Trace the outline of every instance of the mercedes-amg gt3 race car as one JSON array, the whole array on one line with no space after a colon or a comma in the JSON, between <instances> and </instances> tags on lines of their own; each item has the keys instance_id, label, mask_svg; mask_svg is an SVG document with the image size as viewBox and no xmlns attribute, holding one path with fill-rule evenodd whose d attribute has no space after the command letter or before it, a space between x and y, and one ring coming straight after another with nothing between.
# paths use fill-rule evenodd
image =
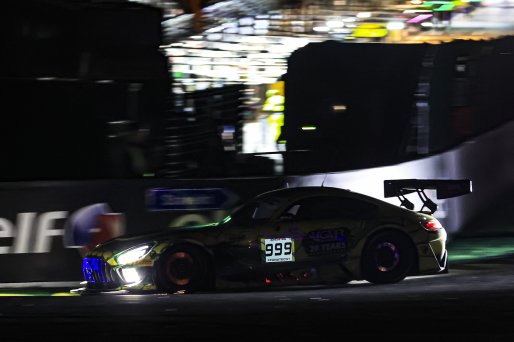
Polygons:
<instances>
[{"instance_id":1,"label":"mercedes-amg gt3 race car","mask_svg":"<svg viewBox=\"0 0 514 342\"><path fill-rule=\"evenodd\" d=\"M264 193L245 203L220 222L199 226L173 228L137 236L122 236L99 245L88 253L83 260L84 287L77 292L84 294L99 292L125 290L129 291L194 292L242 286L341 283L363 279L376 284L398 282L410 275L437 274L447 271L446 231L432 214L437 207L424 193L424 189L435 189L438 198L456 197L471 192L471 182L467 180L411 180L388 180L384 182L385 197L397 196L403 204L399 206L348 190L326 187L308 187L286 188ZM417 192L423 202L423 211L413 211L413 205L404 195Z\"/></svg>"}]
</instances>

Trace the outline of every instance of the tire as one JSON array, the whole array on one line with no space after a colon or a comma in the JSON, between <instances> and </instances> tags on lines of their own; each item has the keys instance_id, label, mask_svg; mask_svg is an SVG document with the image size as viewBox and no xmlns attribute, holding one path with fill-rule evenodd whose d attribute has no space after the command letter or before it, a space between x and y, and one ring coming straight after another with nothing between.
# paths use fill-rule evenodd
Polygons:
<instances>
[{"instance_id":1,"label":"tire","mask_svg":"<svg viewBox=\"0 0 514 342\"><path fill-rule=\"evenodd\" d=\"M214 282L214 278L212 265L207 254L198 247L189 245L173 246L163 253L159 259L156 269L156 283L158 290L170 293L174 293L178 291L184 291L188 293L212 289Z\"/></svg>"},{"instance_id":2,"label":"tire","mask_svg":"<svg viewBox=\"0 0 514 342\"><path fill-rule=\"evenodd\" d=\"M367 243L363 251L361 262L362 271L365 280L375 284L382 284L399 282L407 276L413 267L417 259L415 249L413 244L409 238L400 233L391 231L386 231L373 236Z\"/></svg>"}]
</instances>

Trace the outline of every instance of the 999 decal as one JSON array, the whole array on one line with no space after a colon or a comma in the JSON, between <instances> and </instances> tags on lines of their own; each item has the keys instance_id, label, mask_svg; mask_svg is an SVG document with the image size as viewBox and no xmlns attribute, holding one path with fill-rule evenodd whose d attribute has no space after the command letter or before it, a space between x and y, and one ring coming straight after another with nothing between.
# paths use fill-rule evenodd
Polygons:
<instances>
[{"instance_id":1,"label":"999 decal","mask_svg":"<svg viewBox=\"0 0 514 342\"><path fill-rule=\"evenodd\" d=\"M263 258L264 262L268 263L275 262L291 262L295 261L294 256L294 240L291 238L277 238L275 239L261 239L261 250L263 253Z\"/></svg>"}]
</instances>

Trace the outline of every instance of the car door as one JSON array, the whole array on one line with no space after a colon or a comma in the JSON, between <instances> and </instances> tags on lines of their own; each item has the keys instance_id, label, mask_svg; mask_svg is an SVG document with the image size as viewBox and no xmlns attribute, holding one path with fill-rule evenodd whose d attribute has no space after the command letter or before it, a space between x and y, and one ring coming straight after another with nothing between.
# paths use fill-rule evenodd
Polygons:
<instances>
[{"instance_id":1,"label":"car door","mask_svg":"<svg viewBox=\"0 0 514 342\"><path fill-rule=\"evenodd\" d=\"M373 215L377 208L372 204L348 197L330 196L316 196L302 199L291 204L282 214L273 225L276 236L291 240L293 249L292 261L299 267L303 267L307 264L317 264L340 260L344 259L349 248L353 245L353 241L356 231L362 228L366 220ZM276 247L275 253L288 251L284 241L283 247Z\"/></svg>"},{"instance_id":2,"label":"car door","mask_svg":"<svg viewBox=\"0 0 514 342\"><path fill-rule=\"evenodd\" d=\"M215 252L220 263L229 267L226 271L241 272L259 272L264 268L262 263L263 253L261 247L262 231L268 231L270 226L270 219L280 205L280 200L273 198L266 198L261 200L247 203L238 210L228 219L222 224L218 238L218 243L215 248Z\"/></svg>"}]
</instances>

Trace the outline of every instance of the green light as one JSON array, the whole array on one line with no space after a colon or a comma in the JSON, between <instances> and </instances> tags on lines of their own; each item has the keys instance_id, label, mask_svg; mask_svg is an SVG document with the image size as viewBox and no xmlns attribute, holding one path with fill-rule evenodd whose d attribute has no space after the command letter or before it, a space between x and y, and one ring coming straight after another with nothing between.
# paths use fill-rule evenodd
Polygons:
<instances>
[{"instance_id":1,"label":"green light","mask_svg":"<svg viewBox=\"0 0 514 342\"><path fill-rule=\"evenodd\" d=\"M210 222L212 223L198 224L194 225L190 225L184 226L184 228L191 229L203 228L212 227L219 225L219 223L217 222Z\"/></svg>"},{"instance_id":2,"label":"green light","mask_svg":"<svg viewBox=\"0 0 514 342\"><path fill-rule=\"evenodd\" d=\"M222 220L221 224L225 224L229 222L231 220L231 216L230 215L226 217Z\"/></svg>"},{"instance_id":3,"label":"green light","mask_svg":"<svg viewBox=\"0 0 514 342\"><path fill-rule=\"evenodd\" d=\"M467 4L463 2L458 0L454 1L439 1L435 0L437 1L426 1L424 2L422 7L427 8L425 7L431 8L434 12L453 11L458 6L462 6ZM440 5L439 8L435 6Z\"/></svg>"},{"instance_id":4,"label":"green light","mask_svg":"<svg viewBox=\"0 0 514 342\"><path fill-rule=\"evenodd\" d=\"M456 7L452 4L445 4L441 6L435 9L434 8L434 12L451 11L453 11L455 8Z\"/></svg>"},{"instance_id":5,"label":"green light","mask_svg":"<svg viewBox=\"0 0 514 342\"><path fill-rule=\"evenodd\" d=\"M455 261L474 260L494 257L498 257L503 255L514 254L514 239L506 237L498 238L487 238L476 238L457 240L448 244L448 257L450 261Z\"/></svg>"}]
</instances>

